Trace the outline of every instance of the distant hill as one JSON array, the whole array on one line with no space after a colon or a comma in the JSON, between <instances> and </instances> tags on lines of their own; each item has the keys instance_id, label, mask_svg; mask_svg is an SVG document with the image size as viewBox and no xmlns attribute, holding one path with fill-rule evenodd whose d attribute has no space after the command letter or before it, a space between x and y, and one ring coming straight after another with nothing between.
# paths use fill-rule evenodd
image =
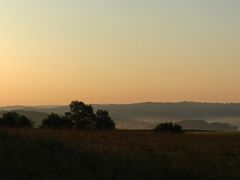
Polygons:
<instances>
[{"instance_id":1,"label":"distant hill","mask_svg":"<svg viewBox=\"0 0 240 180\"><path fill-rule=\"evenodd\" d=\"M197 120L201 119L213 123L213 122L228 123L234 125L240 126L240 103L231 103L227 104L217 103L202 103L190 102L168 103L161 103L145 102L147 103L125 104L97 104L93 105L94 109L101 109L108 110L113 118L116 122L118 127L123 128L135 128L133 129L152 128L158 123L166 121L173 121L177 122L185 120ZM6 107L0 108L0 110L22 110L26 111L46 113L48 114L52 112L57 113L62 115L69 110L69 106L38 106L32 107L16 106L14 107Z\"/></svg>"},{"instance_id":2,"label":"distant hill","mask_svg":"<svg viewBox=\"0 0 240 180\"><path fill-rule=\"evenodd\" d=\"M237 131L238 130L238 126L234 126L227 123L221 123L217 122L213 123L209 123L205 121L201 120L184 120L186 121L182 121L178 122L179 125L183 127L184 130L201 130L218 131L227 131L229 132L233 131Z\"/></svg>"}]
</instances>

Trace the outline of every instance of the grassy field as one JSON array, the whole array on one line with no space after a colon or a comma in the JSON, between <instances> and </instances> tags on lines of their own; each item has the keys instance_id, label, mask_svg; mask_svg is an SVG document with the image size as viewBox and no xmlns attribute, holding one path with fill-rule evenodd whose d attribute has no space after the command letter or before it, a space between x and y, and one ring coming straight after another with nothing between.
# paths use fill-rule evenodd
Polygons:
<instances>
[{"instance_id":1,"label":"grassy field","mask_svg":"<svg viewBox=\"0 0 240 180\"><path fill-rule=\"evenodd\" d=\"M240 175L240 133L195 132L188 132L184 134L170 134L154 133L150 131L118 131L106 132L84 131L45 130L35 129L24 130L8 129L2 129L0 132L0 180L7 180L15 179L22 180L36 180L86 179L110 180L133 179L143 180L160 179L214 179L218 180L235 179L239 179Z\"/></svg>"}]
</instances>

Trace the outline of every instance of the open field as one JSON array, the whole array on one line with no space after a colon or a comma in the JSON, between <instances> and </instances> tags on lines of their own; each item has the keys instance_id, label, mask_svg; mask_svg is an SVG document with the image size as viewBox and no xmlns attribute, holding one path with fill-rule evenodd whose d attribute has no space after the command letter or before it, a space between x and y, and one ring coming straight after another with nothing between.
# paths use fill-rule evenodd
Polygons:
<instances>
[{"instance_id":1,"label":"open field","mask_svg":"<svg viewBox=\"0 0 240 180\"><path fill-rule=\"evenodd\" d=\"M170 134L154 133L150 131L115 131L107 132L85 131L44 130L36 129L22 130L10 129L1 129L0 134L0 179L59 179L120 179L214 179L239 179L240 175L240 133L195 132L188 132L185 134Z\"/></svg>"}]
</instances>

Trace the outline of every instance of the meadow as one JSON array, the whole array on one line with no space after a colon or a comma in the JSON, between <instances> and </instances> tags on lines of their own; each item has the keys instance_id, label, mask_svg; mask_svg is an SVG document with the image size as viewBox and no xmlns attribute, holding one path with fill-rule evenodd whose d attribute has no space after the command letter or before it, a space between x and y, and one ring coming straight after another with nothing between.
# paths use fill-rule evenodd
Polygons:
<instances>
[{"instance_id":1,"label":"meadow","mask_svg":"<svg viewBox=\"0 0 240 180\"><path fill-rule=\"evenodd\" d=\"M179 179L201 179L212 180L239 179L240 175L240 133L202 132L187 132L183 134L161 133L156 133L151 131L131 130L99 131L56 130L36 129L0 129L0 180L13 180L11 179L25 180L29 179L33 180L64 179L90 179L109 180L136 179L140 180Z\"/></svg>"}]
</instances>

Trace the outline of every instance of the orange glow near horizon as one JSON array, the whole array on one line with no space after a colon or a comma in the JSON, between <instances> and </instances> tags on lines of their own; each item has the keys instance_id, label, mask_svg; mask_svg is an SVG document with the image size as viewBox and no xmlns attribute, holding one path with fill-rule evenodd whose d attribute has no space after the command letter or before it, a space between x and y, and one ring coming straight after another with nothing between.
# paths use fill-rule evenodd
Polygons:
<instances>
[{"instance_id":1,"label":"orange glow near horizon","mask_svg":"<svg viewBox=\"0 0 240 180\"><path fill-rule=\"evenodd\" d=\"M36 105L67 104L73 100L80 100L90 103L128 103L152 101L174 102L183 101L214 102L240 102L240 70L240 25L239 21L240 15L240 3L232 0L226 2L214 0L210 3L206 0L193 2L180 2L176 0L169 2L162 0L158 1L152 0L147 2L134 0L113 3L109 0L88 2L80 1L58 2L45 0L37 2L22 1L14 0L13 2L0 2L0 83L0 106L13 105Z\"/></svg>"}]
</instances>

